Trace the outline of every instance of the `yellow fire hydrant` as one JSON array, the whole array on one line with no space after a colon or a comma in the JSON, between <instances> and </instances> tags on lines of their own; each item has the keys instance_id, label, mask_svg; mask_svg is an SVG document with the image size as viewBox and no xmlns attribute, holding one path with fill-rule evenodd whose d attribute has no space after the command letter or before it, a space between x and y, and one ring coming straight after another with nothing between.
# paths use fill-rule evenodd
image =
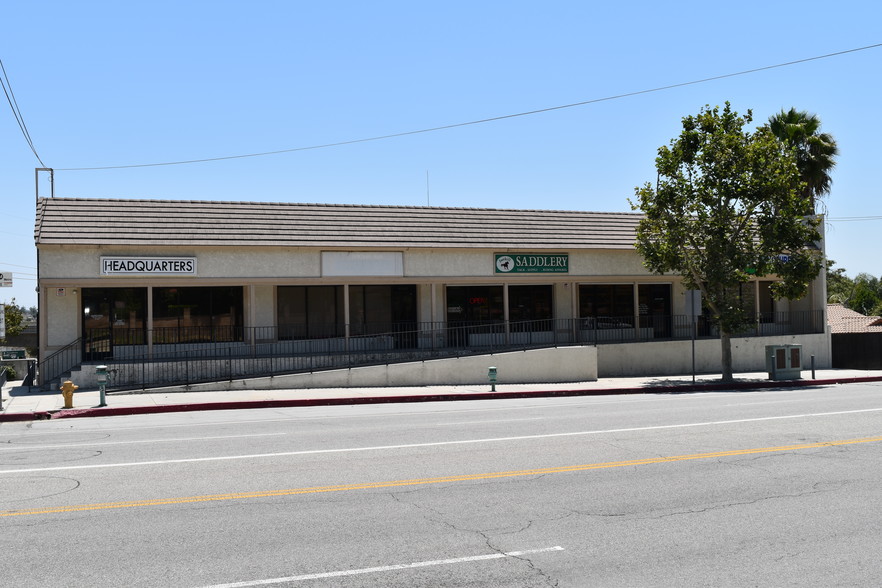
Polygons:
<instances>
[{"instance_id":1,"label":"yellow fire hydrant","mask_svg":"<svg viewBox=\"0 0 882 588\"><path fill-rule=\"evenodd\" d=\"M62 393L64 400L64 408L73 408L73 395L78 386L71 381L67 379L62 385L60 389Z\"/></svg>"}]
</instances>

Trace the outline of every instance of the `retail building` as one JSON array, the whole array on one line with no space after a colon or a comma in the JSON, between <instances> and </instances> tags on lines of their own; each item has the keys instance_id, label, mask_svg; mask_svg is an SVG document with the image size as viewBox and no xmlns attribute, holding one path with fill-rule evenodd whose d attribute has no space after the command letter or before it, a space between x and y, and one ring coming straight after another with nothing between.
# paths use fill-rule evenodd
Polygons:
<instances>
[{"instance_id":1,"label":"retail building","mask_svg":"<svg viewBox=\"0 0 882 588\"><path fill-rule=\"evenodd\" d=\"M462 349L494 351L503 344L554 347L590 345L597 347L596 371L600 376L684 373L691 369L688 348L694 329L701 340L698 371L719 370L719 344L710 345L714 329L699 317L696 328L687 314L685 291L678 277L653 275L644 268L633 246L639 214L566 211L238 202L42 198L38 200L35 238L38 251L41 360L65 350L87 364L133 356L158 358L172 346L203 350L236 343L259 355L258 345L286 341L335 341L341 344L309 347L309 354L375 348L388 350ZM829 336L824 327L825 292L822 274L802 301L776 301L770 296L768 279L746 283L743 294L755 307L758 328L741 342L735 340L736 369L763 369L761 346L775 341L803 344L822 368L829 359Z\"/></svg>"}]
</instances>

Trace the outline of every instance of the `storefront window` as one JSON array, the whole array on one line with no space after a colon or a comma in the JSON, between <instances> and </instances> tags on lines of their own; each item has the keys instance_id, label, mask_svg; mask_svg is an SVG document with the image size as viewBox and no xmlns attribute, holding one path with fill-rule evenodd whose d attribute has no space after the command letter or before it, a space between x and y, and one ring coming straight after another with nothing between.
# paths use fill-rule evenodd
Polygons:
<instances>
[{"instance_id":1,"label":"storefront window","mask_svg":"<svg viewBox=\"0 0 882 588\"><path fill-rule=\"evenodd\" d=\"M153 288L153 339L156 344L169 343L232 341L243 341L243 289L239 287L178 287L176 288Z\"/></svg>"},{"instance_id":2,"label":"storefront window","mask_svg":"<svg viewBox=\"0 0 882 588\"><path fill-rule=\"evenodd\" d=\"M585 326L590 327L633 327L634 315L634 286L629 284L600 285L581 285L579 289L579 316L584 319L590 319Z\"/></svg>"},{"instance_id":3,"label":"storefront window","mask_svg":"<svg viewBox=\"0 0 882 588\"><path fill-rule=\"evenodd\" d=\"M360 285L349 287L350 317L350 335L357 336L384 334L391 334L396 348L412 348L417 346L417 291L415 285Z\"/></svg>"},{"instance_id":4,"label":"storefront window","mask_svg":"<svg viewBox=\"0 0 882 588\"><path fill-rule=\"evenodd\" d=\"M280 339L299 339L338 337L345 335L343 301L343 286L279 286L277 293L277 304L279 335Z\"/></svg>"},{"instance_id":5,"label":"storefront window","mask_svg":"<svg viewBox=\"0 0 882 588\"><path fill-rule=\"evenodd\" d=\"M352 335L382 333L416 329L417 313L417 302L416 285L365 285L363 286L350 286L350 331Z\"/></svg>"},{"instance_id":6,"label":"storefront window","mask_svg":"<svg viewBox=\"0 0 882 588\"><path fill-rule=\"evenodd\" d=\"M504 321L503 294L503 286L447 286L447 318L449 323L471 323L500 322Z\"/></svg>"},{"instance_id":7,"label":"storefront window","mask_svg":"<svg viewBox=\"0 0 882 588\"><path fill-rule=\"evenodd\" d=\"M509 319L512 323L512 329L516 331L520 330L529 331L553 331L553 326L550 321L553 317L553 287L549 285L522 285L522 286L509 286Z\"/></svg>"},{"instance_id":8,"label":"storefront window","mask_svg":"<svg viewBox=\"0 0 882 588\"><path fill-rule=\"evenodd\" d=\"M638 288L638 308L640 320L640 327L644 329L652 329L651 337L669 337L671 333L671 286L667 284L640 284Z\"/></svg>"},{"instance_id":9,"label":"storefront window","mask_svg":"<svg viewBox=\"0 0 882 588\"><path fill-rule=\"evenodd\" d=\"M277 291L277 316L280 339L299 339L341 337L345 335L344 286L280 286ZM416 285L360 285L349 287L350 319L350 334L354 336L416 330L417 302Z\"/></svg>"},{"instance_id":10,"label":"storefront window","mask_svg":"<svg viewBox=\"0 0 882 588\"><path fill-rule=\"evenodd\" d=\"M87 359L93 360L112 355L113 347L117 345L139 345L145 343L146 321L146 288L82 288L82 299L83 339Z\"/></svg>"}]
</instances>

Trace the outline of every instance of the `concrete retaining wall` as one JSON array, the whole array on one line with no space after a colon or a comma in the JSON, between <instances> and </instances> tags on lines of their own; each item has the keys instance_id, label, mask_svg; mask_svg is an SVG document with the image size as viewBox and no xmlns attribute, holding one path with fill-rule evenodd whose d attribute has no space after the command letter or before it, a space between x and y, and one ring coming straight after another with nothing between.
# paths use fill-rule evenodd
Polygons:
<instances>
[{"instance_id":1,"label":"concrete retaining wall","mask_svg":"<svg viewBox=\"0 0 882 588\"><path fill-rule=\"evenodd\" d=\"M666 341L623 344L605 344L597 346L598 377L624 377L681 375L692 373L692 341ZM766 372L765 346L769 345L802 344L804 369L810 369L810 356L814 354L816 369L828 369L833 366L829 333L812 335L741 338L732 338L733 371L738 372ZM709 340L695 341L696 373L719 373L721 369L721 345L719 339Z\"/></svg>"},{"instance_id":2,"label":"concrete retaining wall","mask_svg":"<svg viewBox=\"0 0 882 588\"><path fill-rule=\"evenodd\" d=\"M312 373L195 385L188 387L173 387L161 389L168 392L233 389L279 389L357 387L386 387L448 385L488 385L488 367L495 366L498 371L498 384L515 383L543 383L592 381L597 379L597 347L581 346L521 351L487 355L325 371Z\"/></svg>"}]
</instances>

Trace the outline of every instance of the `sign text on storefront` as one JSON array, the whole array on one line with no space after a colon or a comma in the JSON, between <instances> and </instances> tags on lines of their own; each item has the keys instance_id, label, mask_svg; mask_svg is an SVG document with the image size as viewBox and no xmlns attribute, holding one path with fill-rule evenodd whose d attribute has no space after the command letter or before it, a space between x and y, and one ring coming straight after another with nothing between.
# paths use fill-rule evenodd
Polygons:
<instances>
[{"instance_id":1,"label":"sign text on storefront","mask_svg":"<svg viewBox=\"0 0 882 588\"><path fill-rule=\"evenodd\" d=\"M187 275L196 275L196 257L171 257L167 258L153 257L101 257L100 261L101 267L101 275L135 274L148 275L164 274Z\"/></svg>"},{"instance_id":2,"label":"sign text on storefront","mask_svg":"<svg viewBox=\"0 0 882 588\"><path fill-rule=\"evenodd\" d=\"M495 273L569 273L569 254L542 254L527 253L523 254L495 254Z\"/></svg>"}]
</instances>

